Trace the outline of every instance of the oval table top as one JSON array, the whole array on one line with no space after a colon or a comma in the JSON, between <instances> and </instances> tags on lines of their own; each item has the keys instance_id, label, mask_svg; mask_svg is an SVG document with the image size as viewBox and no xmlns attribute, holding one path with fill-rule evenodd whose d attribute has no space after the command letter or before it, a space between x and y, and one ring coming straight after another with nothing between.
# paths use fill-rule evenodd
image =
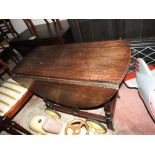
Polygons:
<instances>
[{"instance_id":1,"label":"oval table top","mask_svg":"<svg viewBox=\"0 0 155 155\"><path fill-rule=\"evenodd\" d=\"M41 46L31 51L13 71L13 75L27 76L31 76L35 78L41 78L51 80L62 82L85 83L93 82L98 85L105 83L110 83L115 85L119 85L122 81L124 77L127 72L130 62L131 53L129 47L129 43L125 40L115 40L113 41L104 41L84 43L78 43L61 45L45 46Z\"/></svg>"}]
</instances>

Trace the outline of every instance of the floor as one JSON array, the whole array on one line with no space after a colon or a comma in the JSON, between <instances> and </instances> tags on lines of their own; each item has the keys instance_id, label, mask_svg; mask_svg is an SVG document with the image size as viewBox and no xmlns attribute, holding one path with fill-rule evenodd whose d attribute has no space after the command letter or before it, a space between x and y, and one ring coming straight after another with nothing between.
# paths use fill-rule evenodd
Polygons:
<instances>
[{"instance_id":1,"label":"floor","mask_svg":"<svg viewBox=\"0 0 155 155\"><path fill-rule=\"evenodd\" d=\"M155 126L154 122L150 116L143 102L139 96L137 89L130 89L125 86L123 83L119 91L120 98L118 99L117 99L115 111L114 120L116 129L118 129L116 132L116 134L143 134L149 135L147 134L155 134Z\"/></svg>"}]
</instances>

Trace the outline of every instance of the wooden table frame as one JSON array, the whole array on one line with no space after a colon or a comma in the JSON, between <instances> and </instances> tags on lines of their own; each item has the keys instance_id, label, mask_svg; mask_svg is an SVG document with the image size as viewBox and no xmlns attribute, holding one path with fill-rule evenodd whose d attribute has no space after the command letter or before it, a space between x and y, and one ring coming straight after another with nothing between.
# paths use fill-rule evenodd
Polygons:
<instances>
[{"instance_id":1,"label":"wooden table frame","mask_svg":"<svg viewBox=\"0 0 155 155\"><path fill-rule=\"evenodd\" d=\"M102 123L105 123L107 126L107 128L113 131L115 131L113 124L113 118L115 109L116 99L118 96L117 92L108 102L104 103L102 107L104 108L105 116L96 114L95 113L91 113L89 112L83 111L79 109L72 108L59 105L47 99L43 99L46 104L46 107L50 109L55 110L69 114L80 117L88 119L92 119L98 121Z\"/></svg>"},{"instance_id":2,"label":"wooden table frame","mask_svg":"<svg viewBox=\"0 0 155 155\"><path fill-rule=\"evenodd\" d=\"M126 74L129 67L131 54L128 41L124 40L115 40L111 41L105 41L86 43L81 43L60 45L46 46L41 46L33 50L15 69L12 74L14 79L35 93L44 98L46 103L47 107L60 111L85 118L94 119L98 121L102 122L106 124L108 129L114 130L113 123L112 121L113 117L114 109L113 108L115 104L112 104L118 92L120 84L121 84ZM105 116L93 114L88 112L82 110L89 110L95 109L101 107L102 105L104 109Z\"/></svg>"}]
</instances>

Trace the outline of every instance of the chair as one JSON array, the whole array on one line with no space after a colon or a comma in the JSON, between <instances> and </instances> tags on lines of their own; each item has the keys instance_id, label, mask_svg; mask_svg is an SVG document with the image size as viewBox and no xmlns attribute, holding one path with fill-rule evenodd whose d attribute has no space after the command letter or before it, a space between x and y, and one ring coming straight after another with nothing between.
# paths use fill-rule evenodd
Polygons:
<instances>
[{"instance_id":1,"label":"chair","mask_svg":"<svg viewBox=\"0 0 155 155\"><path fill-rule=\"evenodd\" d=\"M31 19L23 19L24 22L28 28L32 35L38 37L38 33L36 28ZM59 19L52 19L53 22L55 26L57 25L59 29L59 30L63 31L63 28L61 23ZM44 20L49 27L49 23L47 19L44 19Z\"/></svg>"},{"instance_id":2,"label":"chair","mask_svg":"<svg viewBox=\"0 0 155 155\"><path fill-rule=\"evenodd\" d=\"M9 34L10 34L14 37L18 36L19 35L15 29L14 28L10 20L8 19L1 19L0 22L0 32L3 33L3 36L4 34L7 39L9 38L8 35Z\"/></svg>"},{"instance_id":3,"label":"chair","mask_svg":"<svg viewBox=\"0 0 155 155\"><path fill-rule=\"evenodd\" d=\"M32 92L30 91L26 88L22 86L11 78L7 79L7 80L0 82L0 132L3 131L10 132L8 133L16 135L19 134L31 134L31 133L15 122L11 120L24 105L32 95ZM0 61L1 65L5 67L6 67L6 65L1 59Z\"/></svg>"},{"instance_id":4,"label":"chair","mask_svg":"<svg viewBox=\"0 0 155 155\"><path fill-rule=\"evenodd\" d=\"M3 54L6 53L4 54L9 56L8 57L12 59L16 64L20 61L17 54L16 53L10 44L10 42L12 39L11 35L12 37L13 35L13 39L14 38L19 35L14 28L10 20L8 19L0 19L0 52L1 54L3 50ZM6 59L5 60L6 62Z\"/></svg>"},{"instance_id":5,"label":"chair","mask_svg":"<svg viewBox=\"0 0 155 155\"><path fill-rule=\"evenodd\" d=\"M32 35L38 37L38 34L34 24L33 23L31 19L23 19L23 20L30 31Z\"/></svg>"},{"instance_id":6,"label":"chair","mask_svg":"<svg viewBox=\"0 0 155 155\"><path fill-rule=\"evenodd\" d=\"M8 73L6 74L10 75L10 69L8 65L7 63L6 65L6 63L1 60L3 59L0 59L0 79L3 81L4 80L2 76L3 74Z\"/></svg>"},{"instance_id":7,"label":"chair","mask_svg":"<svg viewBox=\"0 0 155 155\"><path fill-rule=\"evenodd\" d=\"M7 61L7 59L11 59L13 62L17 64L20 60L19 59L17 55L13 49L10 45L9 42L1 32L0 35L0 56L3 60L4 58L4 61Z\"/></svg>"},{"instance_id":8,"label":"chair","mask_svg":"<svg viewBox=\"0 0 155 155\"><path fill-rule=\"evenodd\" d=\"M51 19L55 25L55 26L58 25L58 27L62 32L63 30L63 28L61 23L59 19ZM44 20L48 26L50 24L47 19L44 19Z\"/></svg>"}]
</instances>

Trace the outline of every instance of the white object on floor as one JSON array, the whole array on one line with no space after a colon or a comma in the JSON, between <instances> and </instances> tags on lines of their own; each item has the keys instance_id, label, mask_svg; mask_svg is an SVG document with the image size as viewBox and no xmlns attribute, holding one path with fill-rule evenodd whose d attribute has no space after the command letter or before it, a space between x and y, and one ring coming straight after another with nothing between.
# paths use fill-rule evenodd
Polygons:
<instances>
[{"instance_id":1,"label":"white object on floor","mask_svg":"<svg viewBox=\"0 0 155 155\"><path fill-rule=\"evenodd\" d=\"M153 66L149 68L143 59L139 58L137 58L135 64L135 69L136 73L130 73L126 76L125 80L125 84L130 88L138 88L139 93L145 104L148 110L154 121L155 121L155 75L155 67L153 67Z\"/></svg>"},{"instance_id":2,"label":"white object on floor","mask_svg":"<svg viewBox=\"0 0 155 155\"><path fill-rule=\"evenodd\" d=\"M43 116L36 116L32 118L29 124L29 128L31 129L38 134L47 135L63 135L65 134L65 130L67 123L64 122L59 119L55 119L51 117ZM86 130L83 126L81 129L80 135L84 135L86 134ZM69 129L68 131L68 135L72 135L73 133L72 129L68 128ZM90 132L88 133L92 135L94 131ZM46 124L47 122L48 119L48 125ZM48 132L46 130L47 128Z\"/></svg>"}]
</instances>

